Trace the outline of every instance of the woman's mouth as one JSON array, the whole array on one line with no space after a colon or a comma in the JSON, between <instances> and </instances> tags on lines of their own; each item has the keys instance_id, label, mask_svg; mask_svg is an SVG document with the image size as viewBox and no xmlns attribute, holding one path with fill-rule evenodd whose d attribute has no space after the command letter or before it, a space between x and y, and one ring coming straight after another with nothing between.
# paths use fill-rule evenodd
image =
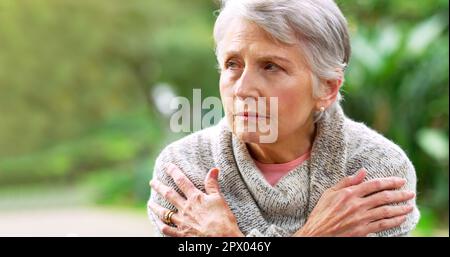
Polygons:
<instances>
[{"instance_id":1,"label":"woman's mouth","mask_svg":"<svg viewBox=\"0 0 450 257\"><path fill-rule=\"evenodd\" d=\"M235 119L236 118L246 120L251 120L264 119L268 118L268 116L253 112L240 112L236 114L234 114Z\"/></svg>"}]
</instances>

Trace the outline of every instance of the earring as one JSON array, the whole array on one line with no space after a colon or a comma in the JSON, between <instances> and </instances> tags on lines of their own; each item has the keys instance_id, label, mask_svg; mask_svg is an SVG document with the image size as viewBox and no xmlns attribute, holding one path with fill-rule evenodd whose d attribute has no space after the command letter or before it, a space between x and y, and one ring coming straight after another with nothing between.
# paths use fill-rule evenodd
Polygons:
<instances>
[{"instance_id":1,"label":"earring","mask_svg":"<svg viewBox=\"0 0 450 257\"><path fill-rule=\"evenodd\" d=\"M322 106L319 110L320 110L319 114L318 114L313 122L315 123L321 119L324 113L325 109L326 108Z\"/></svg>"}]
</instances>

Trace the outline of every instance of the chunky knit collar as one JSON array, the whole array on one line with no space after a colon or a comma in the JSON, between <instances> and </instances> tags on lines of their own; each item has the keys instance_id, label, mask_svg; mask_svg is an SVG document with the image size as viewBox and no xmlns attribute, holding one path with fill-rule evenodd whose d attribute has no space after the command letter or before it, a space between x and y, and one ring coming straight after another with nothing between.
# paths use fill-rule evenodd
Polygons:
<instances>
[{"instance_id":1,"label":"chunky knit collar","mask_svg":"<svg viewBox=\"0 0 450 257\"><path fill-rule=\"evenodd\" d=\"M303 211L310 213L325 190L333 185L346 176L345 172L346 154L346 141L344 131L344 126L345 116L341 107L339 105L335 110L327 115L317 123L317 130L316 137L313 143L310 158L301 165L280 180L276 186L272 187L264 178L258 170L251 157L245 144L232 134L225 120L222 120L219 125L221 132L218 138L219 151L214 154L220 165L225 176L228 170L238 169L251 194L262 210L273 210L274 205L279 207L281 211L285 205L292 204L294 199L305 204ZM298 188L292 187L294 183L299 185L303 185L303 188ZM305 185L309 185L309 189L304 189Z\"/></svg>"}]
</instances>

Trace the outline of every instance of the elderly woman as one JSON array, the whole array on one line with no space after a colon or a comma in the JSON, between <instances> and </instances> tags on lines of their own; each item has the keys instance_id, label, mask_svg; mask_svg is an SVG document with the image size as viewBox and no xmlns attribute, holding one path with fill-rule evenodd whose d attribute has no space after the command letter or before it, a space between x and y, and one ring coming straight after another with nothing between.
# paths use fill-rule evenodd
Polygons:
<instances>
[{"instance_id":1,"label":"elderly woman","mask_svg":"<svg viewBox=\"0 0 450 257\"><path fill-rule=\"evenodd\" d=\"M153 179L150 184L153 190L148 204L149 215L161 233L167 236L404 236L415 227L420 216L415 203L416 178L415 169L403 151L395 144L362 123L355 122L345 116L339 104L341 87L344 79L344 72L350 57L350 44L346 20L333 0L229 0L224 2L214 28L217 58L221 69L220 91L226 117L217 125L192 134L167 146L156 160ZM250 110L236 112L235 102L261 97L277 97L278 103L276 114L266 115ZM260 142L262 132L239 129L238 122L244 121L244 128L263 119L277 124L277 138L272 142Z\"/></svg>"}]
</instances>

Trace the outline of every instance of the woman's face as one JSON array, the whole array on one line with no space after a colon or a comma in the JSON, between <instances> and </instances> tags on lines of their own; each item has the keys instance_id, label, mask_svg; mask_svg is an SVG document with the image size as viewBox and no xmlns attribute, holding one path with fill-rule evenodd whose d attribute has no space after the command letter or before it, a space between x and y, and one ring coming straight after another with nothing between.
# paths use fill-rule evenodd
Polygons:
<instances>
[{"instance_id":1,"label":"woman's face","mask_svg":"<svg viewBox=\"0 0 450 257\"><path fill-rule=\"evenodd\" d=\"M263 30L253 23L238 19L235 19L228 27L224 37L219 44L219 64L221 68L220 85L221 96L228 122L235 135L243 141L249 143L261 143L261 135L268 135L260 132L258 124L256 131L248 131L249 126L254 126L258 121L271 122L278 125L277 140L285 140L295 133L310 130L313 125L313 113L315 109L316 102L313 97L311 78L311 73L306 64L299 45L287 45L276 41ZM257 97L265 97L268 103L263 104L267 110L265 114L251 107L246 108L244 112L236 107L242 105L244 99L253 99L260 104ZM270 97L276 97L278 101L278 114L272 112L276 109L268 101ZM243 128L237 124L243 124Z\"/></svg>"}]
</instances>

